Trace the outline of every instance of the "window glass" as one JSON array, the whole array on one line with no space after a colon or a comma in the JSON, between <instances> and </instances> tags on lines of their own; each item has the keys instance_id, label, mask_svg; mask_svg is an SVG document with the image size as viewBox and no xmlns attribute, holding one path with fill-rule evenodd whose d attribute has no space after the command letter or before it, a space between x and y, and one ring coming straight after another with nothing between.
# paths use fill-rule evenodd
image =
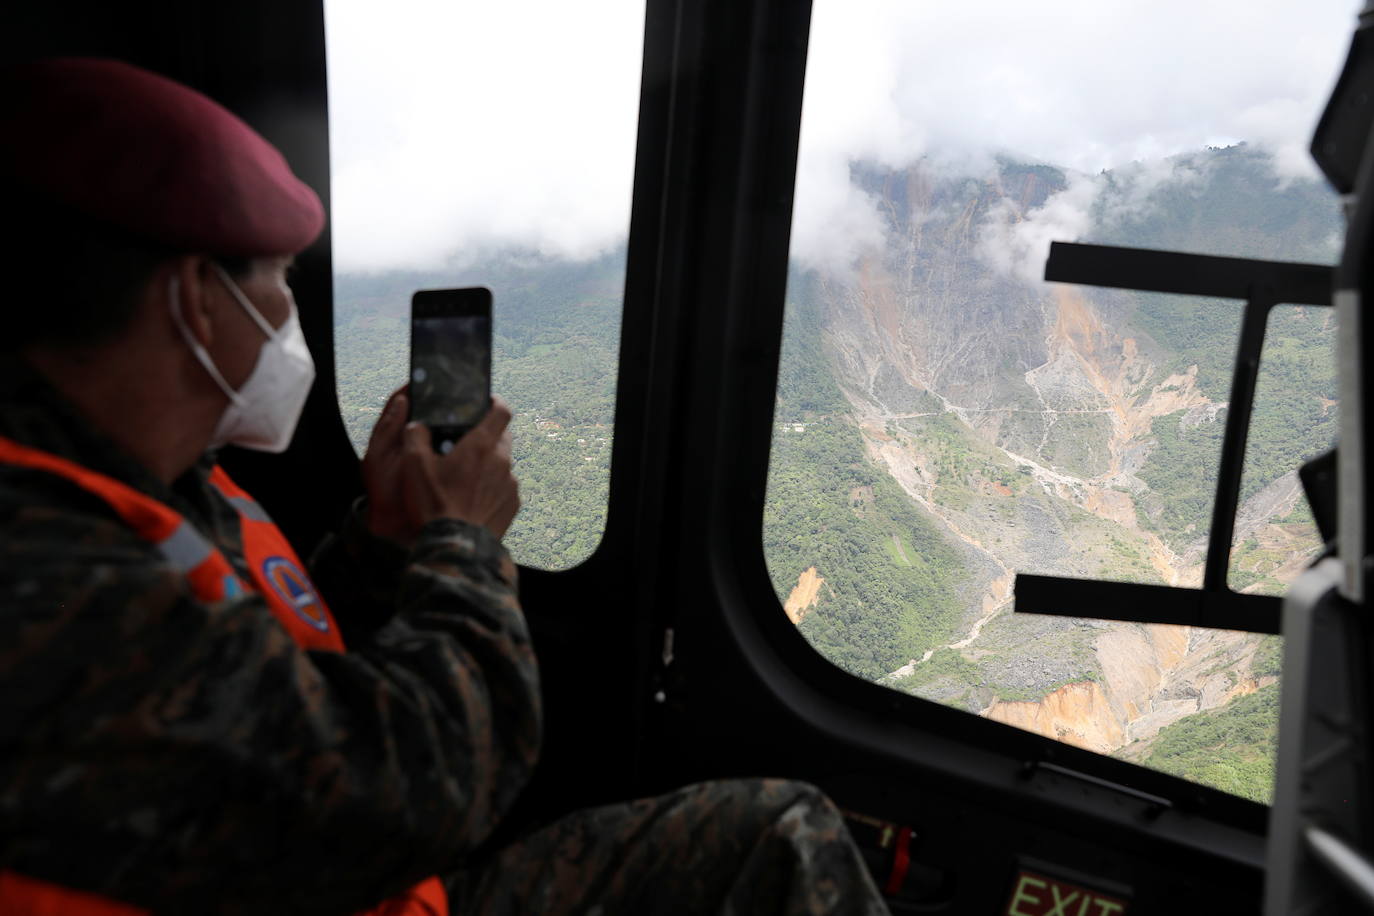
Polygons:
<instances>
[{"instance_id":1,"label":"window glass","mask_svg":"<svg viewBox=\"0 0 1374 916\"><path fill-rule=\"evenodd\" d=\"M326 7L330 103L336 362L340 407L351 438L360 454L386 397L408 377L410 296L417 290L480 285L493 290L493 390L513 407L514 461L524 507L504 540L520 563L554 569L577 565L594 551L604 528L642 47L644 0L578 5L529 1L498 4L409 0L382 5L353 0L328 0Z\"/></svg>"},{"instance_id":2,"label":"window glass","mask_svg":"<svg viewBox=\"0 0 1374 916\"><path fill-rule=\"evenodd\" d=\"M1228 579L1232 590L1279 596L1321 550L1322 542L1295 469L1336 445L1337 401L1334 310L1329 308L1278 306L1270 312L1257 382Z\"/></svg>"},{"instance_id":3,"label":"window glass","mask_svg":"<svg viewBox=\"0 0 1374 916\"><path fill-rule=\"evenodd\" d=\"M1337 203L1306 159L1305 146L1344 55L1357 3L1335 1L1304 9L1248 9L1243 53L1217 54L1238 41L1232 11L1181 4L1122 3L1087 16L1073 3L949 5L821 2L813 17L764 541L768 567L785 613L818 652L855 675L975 714L1261 800L1270 797L1280 641L1254 634L1011 613L1015 572L1198 586L1201 576L1243 303L1049 284L1040 280L1050 240L1064 240L1298 261L1334 262L1342 228ZM1296 467L1279 437L1256 432L1251 462L1280 477ZM1287 526L1294 507L1249 500L1255 530ZM1295 569L1311 551L1297 543L1274 546L1265 563ZM1170 68L1157 67L1160 47L1170 47Z\"/></svg>"}]
</instances>

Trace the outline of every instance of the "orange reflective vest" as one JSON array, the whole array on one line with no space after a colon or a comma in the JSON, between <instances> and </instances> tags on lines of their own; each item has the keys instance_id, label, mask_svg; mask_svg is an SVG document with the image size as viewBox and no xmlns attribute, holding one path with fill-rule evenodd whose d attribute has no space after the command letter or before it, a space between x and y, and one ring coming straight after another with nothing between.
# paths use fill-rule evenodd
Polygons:
<instances>
[{"instance_id":1,"label":"orange reflective vest","mask_svg":"<svg viewBox=\"0 0 1374 916\"><path fill-rule=\"evenodd\" d=\"M210 474L210 482L239 512L245 560L251 573L251 583L245 583L222 554L201 532L173 509L123 483L65 459L0 437L0 463L29 467L59 475L106 502L127 525L158 548L168 563L185 575L196 597L207 603L216 602L250 591L262 595L275 617L302 648L342 652L344 645L332 615L309 579L295 551L264 510L217 465ZM17 916L146 916L145 911L130 905L0 869L0 914ZM447 896L439 879L432 876L408 891L366 912L366 916L448 916Z\"/></svg>"}]
</instances>

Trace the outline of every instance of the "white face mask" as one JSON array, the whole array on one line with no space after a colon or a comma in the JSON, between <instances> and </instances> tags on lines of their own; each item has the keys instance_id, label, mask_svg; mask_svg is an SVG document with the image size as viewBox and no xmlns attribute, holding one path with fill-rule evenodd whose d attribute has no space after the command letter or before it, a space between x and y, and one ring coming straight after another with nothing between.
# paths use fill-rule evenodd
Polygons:
<instances>
[{"instance_id":1,"label":"white face mask","mask_svg":"<svg viewBox=\"0 0 1374 916\"><path fill-rule=\"evenodd\" d=\"M217 368L208 353L191 332L181 312L179 297L179 277L174 274L170 280L170 305L173 318L187 344L230 401L213 434L209 448L230 444L264 452L281 453L289 445L315 376L315 368L304 338L294 300L286 324L275 330L251 303L222 267L212 264L227 289L268 338L263 344L252 372L239 390L234 391Z\"/></svg>"}]
</instances>

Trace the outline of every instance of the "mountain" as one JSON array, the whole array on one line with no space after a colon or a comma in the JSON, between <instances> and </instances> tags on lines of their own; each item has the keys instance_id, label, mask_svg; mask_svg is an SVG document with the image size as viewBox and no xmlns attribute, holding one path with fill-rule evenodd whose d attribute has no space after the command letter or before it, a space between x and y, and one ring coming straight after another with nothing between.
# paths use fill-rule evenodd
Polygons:
<instances>
[{"instance_id":1,"label":"mountain","mask_svg":"<svg viewBox=\"0 0 1374 916\"><path fill-rule=\"evenodd\" d=\"M899 170L856 163L851 176L883 218L884 242L843 273L792 265L763 534L766 561L783 610L818 651L850 673L929 699L1264 801L1272 768L1278 640L1240 633L1013 614L1011 589L1015 571L1183 585L1199 584L1241 310L1239 303L1042 284L1035 279L1049 238L1330 263L1341 229L1334 197L1313 181L1279 178L1262 152L1244 146L1210 150L1087 176L1006 159L980 177L941 174L920 163ZM341 406L359 448L385 396L406 377L408 296L416 288L484 283L497 298L493 387L514 406L515 460L525 506L506 540L519 561L556 569L576 564L592 552L604 525L624 251L580 265L515 256L465 270L336 278L336 334ZM1233 588L1276 593L1301 570L1318 546L1293 470L1335 438L1334 330L1324 309L1279 307L1270 318L1230 574Z\"/></svg>"},{"instance_id":2,"label":"mountain","mask_svg":"<svg viewBox=\"0 0 1374 916\"><path fill-rule=\"evenodd\" d=\"M900 486L921 520L912 537L938 535L965 560L945 573L965 603L911 602L895 629L951 636L929 639L879 680L889 686L1098 751L1163 765L1142 752L1170 724L1267 688L1278 674L1258 663L1265 641L1248 634L1066 618L1020 617L1010 611L1013 572L1187 585L1199 585L1241 311L1239 303L1035 283L1047 239L1072 230L1084 241L1299 260L1333 261L1340 226L1334 198L1316 183L1276 178L1262 153L1238 146L1092 176L1004 160L994 174L979 179L932 174L920 163L899 171L858 165L852 179L877 202L886 226L885 245L866 254L848 275L798 277L792 287L779 409L785 421L793 365L817 362L814 338L849 409L837 409L861 440L864 454ZM1271 317L1249 447L1230 583L1238 589L1278 592L1319 548L1294 472L1300 462L1331 446L1335 433L1334 332L1327 309L1279 307ZM821 588L799 625L826 635L813 643L842 665L869 636L837 594ZM834 581L833 560L768 555L782 597L799 575ZM794 435L781 426L775 440L785 467ZM903 535L871 530L873 545ZM1268 787L1251 786L1245 794L1264 798ZM831 484L831 500L853 499Z\"/></svg>"}]
</instances>

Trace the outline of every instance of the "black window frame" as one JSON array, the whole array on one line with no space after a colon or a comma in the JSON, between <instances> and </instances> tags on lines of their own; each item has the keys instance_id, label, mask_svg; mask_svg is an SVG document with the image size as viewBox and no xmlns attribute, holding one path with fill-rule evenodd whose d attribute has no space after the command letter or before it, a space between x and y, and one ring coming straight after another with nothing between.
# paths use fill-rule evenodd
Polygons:
<instances>
[{"instance_id":1,"label":"black window frame","mask_svg":"<svg viewBox=\"0 0 1374 916\"><path fill-rule=\"evenodd\" d=\"M558 572L522 567L522 598L537 609L616 580L620 588L599 606L583 602L576 617L531 614L536 645L580 643L629 660L576 693L578 703L603 701L607 747L616 745L609 732L631 723L629 756L602 767L600 785L653 787L680 782L663 758L683 727L711 735L707 720L725 699L706 686L723 650L732 656L723 668L746 679L767 703L786 710L802 732L851 754L856 766L878 759L964 785L970 793L1052 819L1065 812L1175 847L1222 857L1244 870L1261 866L1267 806L892 690L845 673L812 648L783 614L763 561L762 527L785 304L794 187L810 10L806 0L764 0L751 4L648 0L606 526L599 546L583 564ZM555 756L574 743L597 743L599 733L555 731L548 749ZM562 808L578 799L563 780L541 785L541 772L530 795L558 796ZM353 463L331 385L329 412ZM689 597L674 585L690 575L699 575L700 591ZM549 720L559 720L560 696L551 691ZM746 738L730 751L747 755ZM557 666L545 680L561 680Z\"/></svg>"},{"instance_id":2,"label":"black window frame","mask_svg":"<svg viewBox=\"0 0 1374 916\"><path fill-rule=\"evenodd\" d=\"M610 671L590 692L606 702L607 723L633 723L633 753L605 776L640 780L653 769L667 729L680 727L683 684L697 647L730 644L758 687L816 734L860 754L893 759L1005 797L1007 804L1037 806L1051 816L1057 805L1133 828L1147 815L1150 832L1168 842L1207 851L1230 850L1248 867L1259 863L1267 806L900 693L847 674L815 651L784 616L763 562L762 525L785 303L794 187L810 10L805 0L765 0L747 5L648 0L606 526L596 551L580 565L559 572L522 567L522 595L532 608L618 580L622 589L599 608L584 604L575 618L531 617L537 645L589 641L632 660L625 670ZM332 383L324 406L337 460L358 461L346 441ZM690 601L672 590L690 570L707 570L701 595ZM711 714L709 694L696 692L687 720Z\"/></svg>"},{"instance_id":3,"label":"black window frame","mask_svg":"<svg viewBox=\"0 0 1374 916\"><path fill-rule=\"evenodd\" d=\"M672 559L656 566L645 594L656 600L656 625L647 646L653 684L664 686L671 713L674 690L688 693L693 707L661 727L710 734L710 704L731 699L711 692L701 656L710 654L717 669L740 664L755 685L804 728L860 755L880 756L1004 798L1008 804L1062 807L1210 855L1222 850L1252 868L1260 863L1268 806L891 690L847 674L818 654L787 619L765 569L762 524L782 334L809 3L761 2L725 26L730 14L709 3L682 17L679 27L696 40L709 28L734 43L731 49L710 48L734 65L711 70L710 124L692 126L707 137L673 138L697 157L685 183L667 182L663 213L671 214L684 188L695 188L704 198L681 210L698 227L679 236L701 247L700 252L660 248L662 275L685 279L682 287L660 288L655 310L676 362L657 377L673 395L673 422L696 433L692 439L675 436L676 463L663 481L683 485L654 518L663 536L646 540ZM706 571L702 592L687 600L667 594L660 584L689 570ZM684 299L696 307L689 321L682 314ZM676 116L699 114L701 100ZM670 638L675 652L656 653ZM613 472L612 503L620 496ZM651 704L646 725L656 720Z\"/></svg>"}]
</instances>

